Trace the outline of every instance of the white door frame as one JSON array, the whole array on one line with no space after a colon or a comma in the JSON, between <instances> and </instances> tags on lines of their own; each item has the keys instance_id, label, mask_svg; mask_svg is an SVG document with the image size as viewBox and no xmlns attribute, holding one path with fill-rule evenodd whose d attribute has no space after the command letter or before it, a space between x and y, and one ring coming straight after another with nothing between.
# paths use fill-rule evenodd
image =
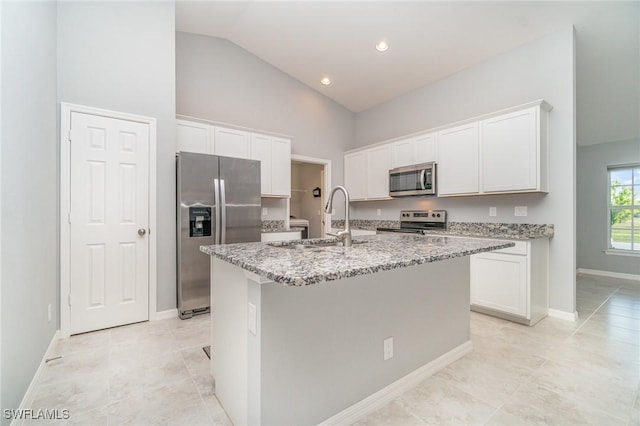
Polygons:
<instances>
[{"instance_id":1,"label":"white door frame","mask_svg":"<svg viewBox=\"0 0 640 426\"><path fill-rule=\"evenodd\" d=\"M70 227L69 220L71 195L70 190L71 181L70 177L71 167L70 160L71 148L69 139L71 116L74 112L143 123L149 125L149 232L148 236L149 248L149 269L148 273L149 281L149 321L156 318L157 277L156 258L157 248L156 229L156 119L154 118L78 105L62 102L61 106L60 145L60 312L60 337L70 337L70 311L69 307L70 283Z\"/></svg>"},{"instance_id":2,"label":"white door frame","mask_svg":"<svg viewBox=\"0 0 640 426\"><path fill-rule=\"evenodd\" d=\"M324 206L326 198L326 192L332 188L331 182L331 167L332 161L328 159L324 159L312 157L301 155L291 154L291 161L298 161L308 163L323 165L324 167L324 176L325 180L324 184L325 192L322 196L322 205ZM324 230L325 234L331 231L331 214L323 213L324 223L325 221ZM289 213L287 210L287 220L288 222ZM289 198L287 204L288 204L290 200Z\"/></svg>"}]
</instances>

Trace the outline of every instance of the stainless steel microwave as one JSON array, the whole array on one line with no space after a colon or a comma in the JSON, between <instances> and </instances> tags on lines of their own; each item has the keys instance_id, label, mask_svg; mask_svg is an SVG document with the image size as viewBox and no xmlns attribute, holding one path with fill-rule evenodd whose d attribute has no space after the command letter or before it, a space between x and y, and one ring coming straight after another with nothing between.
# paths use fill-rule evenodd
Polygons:
<instances>
[{"instance_id":1,"label":"stainless steel microwave","mask_svg":"<svg viewBox=\"0 0 640 426\"><path fill-rule=\"evenodd\" d=\"M398 197L424 195L436 195L436 163L431 162L416 165L397 168L389 170L389 195L392 197Z\"/></svg>"}]
</instances>

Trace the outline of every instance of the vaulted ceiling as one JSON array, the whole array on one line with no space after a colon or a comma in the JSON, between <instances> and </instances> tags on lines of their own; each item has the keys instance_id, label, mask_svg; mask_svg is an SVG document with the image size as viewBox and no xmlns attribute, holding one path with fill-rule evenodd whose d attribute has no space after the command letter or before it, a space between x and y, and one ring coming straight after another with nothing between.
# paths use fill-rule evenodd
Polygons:
<instances>
[{"instance_id":1,"label":"vaulted ceiling","mask_svg":"<svg viewBox=\"0 0 640 426\"><path fill-rule=\"evenodd\" d=\"M354 112L362 111L474 65L515 47L574 24L576 31L578 142L585 145L615 140L640 138L640 2L600 1L569 2L539 1L466 1L415 1L411 2L377 1L327 2L323 1L275 2L179 1L176 6L176 30L225 38L250 52ZM378 40L386 40L390 47L385 53L374 48ZM319 80L326 76L332 80L329 86L322 85Z\"/></svg>"}]
</instances>

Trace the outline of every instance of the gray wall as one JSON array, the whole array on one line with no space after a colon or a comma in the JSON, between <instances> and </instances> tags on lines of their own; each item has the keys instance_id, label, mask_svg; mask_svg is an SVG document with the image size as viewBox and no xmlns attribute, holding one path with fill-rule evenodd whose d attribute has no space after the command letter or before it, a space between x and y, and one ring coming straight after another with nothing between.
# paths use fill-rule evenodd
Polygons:
<instances>
[{"instance_id":1,"label":"gray wall","mask_svg":"<svg viewBox=\"0 0 640 426\"><path fill-rule=\"evenodd\" d=\"M608 248L608 181L607 166L640 163L640 139L634 140L605 143L596 145L579 147L577 153L577 266L580 268L640 275L640 260L636 257L607 255L603 251Z\"/></svg>"},{"instance_id":2,"label":"gray wall","mask_svg":"<svg viewBox=\"0 0 640 426\"><path fill-rule=\"evenodd\" d=\"M157 120L157 268L157 311L176 308L175 250L175 39L175 8L173 2L58 2L58 101L71 103L153 117Z\"/></svg>"},{"instance_id":3,"label":"gray wall","mask_svg":"<svg viewBox=\"0 0 640 426\"><path fill-rule=\"evenodd\" d=\"M381 207L383 214L380 218L397 219L399 208L446 208L450 214L450 221L482 221L550 223L555 225L555 236L550 243L550 308L573 313L575 309L575 124L574 31L570 27L557 33L522 46L425 87L358 114L356 118L356 137L352 147L357 147L446 124L542 98L554 106L550 119L550 192L546 195L529 195L466 197L453 199L420 198L398 201L356 203L353 218L377 218L376 209ZM513 212L513 206L528 206L528 216L515 218ZM498 217L490 218L487 212L490 206L498 206Z\"/></svg>"},{"instance_id":4,"label":"gray wall","mask_svg":"<svg viewBox=\"0 0 640 426\"><path fill-rule=\"evenodd\" d=\"M178 114L293 136L291 153L332 160L332 181L335 186L343 182L343 150L352 143L354 132L354 115L350 111L241 48L228 41L218 38L178 32L176 38L176 102ZM336 207L336 213L341 212L342 208ZM279 219L270 215L269 219Z\"/></svg>"},{"instance_id":5,"label":"gray wall","mask_svg":"<svg viewBox=\"0 0 640 426\"><path fill-rule=\"evenodd\" d=\"M57 130L56 97L56 4L51 2L2 2L2 77L2 131L1 185L2 203L2 257L1 271L2 288L1 325L2 369L1 373L2 409L18 407L57 328L58 283ZM50 303L53 310L52 321L48 321L47 312ZM2 415L2 425L11 423Z\"/></svg>"}]
</instances>

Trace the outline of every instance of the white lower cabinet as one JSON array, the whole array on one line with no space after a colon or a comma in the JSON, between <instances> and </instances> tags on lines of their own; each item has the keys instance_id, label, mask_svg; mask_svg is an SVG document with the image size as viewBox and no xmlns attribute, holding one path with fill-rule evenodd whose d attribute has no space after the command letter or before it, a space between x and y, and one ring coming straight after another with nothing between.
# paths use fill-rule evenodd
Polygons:
<instances>
[{"instance_id":1,"label":"white lower cabinet","mask_svg":"<svg viewBox=\"0 0 640 426\"><path fill-rule=\"evenodd\" d=\"M289 241L294 240L301 240L301 231L284 231L282 232L266 232L261 234L261 242Z\"/></svg>"},{"instance_id":2,"label":"white lower cabinet","mask_svg":"<svg viewBox=\"0 0 640 426\"><path fill-rule=\"evenodd\" d=\"M533 325L546 316L548 311L548 239L536 239L525 241L515 241L515 247L475 255L471 255L471 310L503 318L528 325Z\"/></svg>"}]
</instances>

